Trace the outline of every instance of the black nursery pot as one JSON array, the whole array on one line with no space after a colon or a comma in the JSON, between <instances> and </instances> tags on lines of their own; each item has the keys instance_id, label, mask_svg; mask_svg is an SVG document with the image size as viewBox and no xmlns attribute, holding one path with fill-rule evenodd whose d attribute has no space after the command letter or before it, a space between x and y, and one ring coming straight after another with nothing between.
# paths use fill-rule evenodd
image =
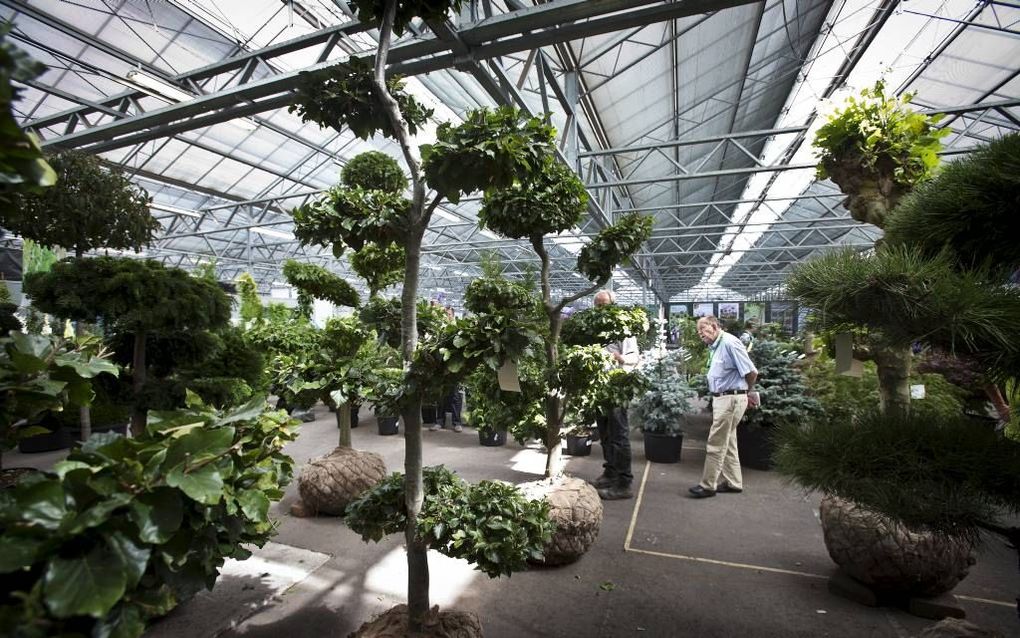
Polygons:
<instances>
[{"instance_id":1,"label":"black nursery pot","mask_svg":"<svg viewBox=\"0 0 1020 638\"><path fill-rule=\"evenodd\" d=\"M506 445L507 435L506 431L499 431L479 430L478 433L480 445L485 446L494 447Z\"/></svg>"},{"instance_id":2,"label":"black nursery pot","mask_svg":"<svg viewBox=\"0 0 1020 638\"><path fill-rule=\"evenodd\" d=\"M70 430L62 425L59 420L47 413L36 425L49 430L48 432L25 438L18 441L18 450L23 453L39 453L69 448L74 443Z\"/></svg>"},{"instance_id":3,"label":"black nursery pot","mask_svg":"<svg viewBox=\"0 0 1020 638\"><path fill-rule=\"evenodd\" d=\"M652 462L673 464L681 462L681 455L683 439L683 435L673 436L648 432L644 432L644 448L646 459Z\"/></svg>"},{"instance_id":4,"label":"black nursery pot","mask_svg":"<svg viewBox=\"0 0 1020 638\"><path fill-rule=\"evenodd\" d=\"M745 423L738 424L737 436L738 452L741 465L749 468L768 471L774 468L772 457L775 447L772 437L772 432L771 428L751 427Z\"/></svg>"},{"instance_id":5,"label":"black nursery pot","mask_svg":"<svg viewBox=\"0 0 1020 638\"><path fill-rule=\"evenodd\" d=\"M395 435L399 433L399 416L377 416L378 430L378 434L386 436L391 435Z\"/></svg>"},{"instance_id":6,"label":"black nursery pot","mask_svg":"<svg viewBox=\"0 0 1020 638\"><path fill-rule=\"evenodd\" d=\"M436 404L423 404L421 408L422 422L424 424L432 424L437 423L438 411Z\"/></svg>"},{"instance_id":7,"label":"black nursery pot","mask_svg":"<svg viewBox=\"0 0 1020 638\"><path fill-rule=\"evenodd\" d=\"M566 454L573 456L587 456L591 454L591 447L592 441L590 435L567 435L566 440L567 444L566 449Z\"/></svg>"}]
</instances>

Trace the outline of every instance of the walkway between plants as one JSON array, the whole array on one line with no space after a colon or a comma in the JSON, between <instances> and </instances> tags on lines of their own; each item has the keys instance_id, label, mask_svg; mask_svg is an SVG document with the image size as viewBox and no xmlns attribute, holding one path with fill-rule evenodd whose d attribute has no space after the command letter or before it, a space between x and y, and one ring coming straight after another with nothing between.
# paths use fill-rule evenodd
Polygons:
<instances>
[{"instance_id":1,"label":"walkway between plants","mask_svg":"<svg viewBox=\"0 0 1020 638\"><path fill-rule=\"evenodd\" d=\"M539 569L492 581L463 563L434 554L432 561L432 603L477 612L489 638L563 637L792 636L912 636L933 623L894 609L871 609L828 594L826 581L833 568L822 542L816 511L819 498L787 486L775 474L745 469L745 492L695 501L684 496L700 475L707 418L693 418L680 465L646 464L639 432L633 434L636 499L606 503L602 530L594 548L576 564L556 569ZM273 512L282 522L275 543L257 552L257 569L225 576L215 590L178 609L146 635L160 636L173 627L186 627L189 638L217 635L255 637L345 636L373 615L403 601L406 571L399 534L379 544L365 544L336 518L297 519L286 513L296 497L295 484ZM446 431L425 434L425 464L443 463L471 481L492 477L519 483L539 476L544 468L544 453L512 442L499 448L479 447L477 433L468 427L461 433ZM1013 636L1020 629L1011 600L1020 585L1012 551L990 543L984 547L970 576L956 590L971 622ZM299 464L333 449L336 421L320 407L317 421L307 424L289 450ZM403 437L379 436L367 409L353 435L355 447L382 453L391 472L401 469ZM589 457L569 457L568 472L590 480L601 471L600 449L596 442Z\"/></svg>"}]
</instances>

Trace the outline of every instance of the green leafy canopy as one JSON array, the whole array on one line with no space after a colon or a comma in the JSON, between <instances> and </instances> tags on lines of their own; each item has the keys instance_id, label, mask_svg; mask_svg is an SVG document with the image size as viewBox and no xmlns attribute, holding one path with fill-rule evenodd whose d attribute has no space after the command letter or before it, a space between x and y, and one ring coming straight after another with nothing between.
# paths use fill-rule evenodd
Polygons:
<instances>
[{"instance_id":1,"label":"green leafy canopy","mask_svg":"<svg viewBox=\"0 0 1020 638\"><path fill-rule=\"evenodd\" d=\"M516 181L508 187L490 190L485 193L482 206L478 216L480 224L508 238L539 238L545 235L568 231L578 223L587 208L588 196L580 179L572 169L550 158L543 169L528 179Z\"/></svg>"},{"instance_id":2,"label":"green leafy canopy","mask_svg":"<svg viewBox=\"0 0 1020 638\"><path fill-rule=\"evenodd\" d=\"M337 306L357 307L360 303L360 298L356 290L346 281L323 267L287 259L283 267L283 273L288 282L300 291L314 298L330 302Z\"/></svg>"},{"instance_id":3,"label":"green leafy canopy","mask_svg":"<svg viewBox=\"0 0 1020 638\"><path fill-rule=\"evenodd\" d=\"M301 74L301 81L298 87L294 104L289 107L289 112L298 114L305 122L312 121L323 127L330 127L339 132L343 131L346 125L356 136L366 140L377 133L390 138L395 138L395 132L381 101L376 94L373 84L373 69L369 59L352 57L345 63L335 65L323 70ZM387 78L387 89L396 101L403 120L411 135L416 135L420 128L433 114L433 110L424 107L411 95L404 90L404 83L398 75Z\"/></svg>"},{"instance_id":4,"label":"green leafy canopy","mask_svg":"<svg viewBox=\"0 0 1020 638\"><path fill-rule=\"evenodd\" d=\"M646 309L640 306L626 307L612 304L597 306L576 312L563 322L560 336L565 345L605 345L623 340L628 337L636 337L645 333L650 326Z\"/></svg>"},{"instance_id":5,"label":"green leafy canopy","mask_svg":"<svg viewBox=\"0 0 1020 638\"><path fill-rule=\"evenodd\" d=\"M393 27L394 33L398 36L402 35L407 27L416 17L426 21L444 21L451 9L456 12L460 10L464 0L398 0ZM352 4L357 8L359 19L364 22L377 25L381 24L385 3L378 0L354 0Z\"/></svg>"},{"instance_id":6,"label":"green leafy canopy","mask_svg":"<svg viewBox=\"0 0 1020 638\"><path fill-rule=\"evenodd\" d=\"M632 213L621 218L611 225L604 228L586 245L581 250L577 259L577 269L589 279L601 283L608 281L614 268L629 259L651 235L653 227L653 217Z\"/></svg>"}]
</instances>

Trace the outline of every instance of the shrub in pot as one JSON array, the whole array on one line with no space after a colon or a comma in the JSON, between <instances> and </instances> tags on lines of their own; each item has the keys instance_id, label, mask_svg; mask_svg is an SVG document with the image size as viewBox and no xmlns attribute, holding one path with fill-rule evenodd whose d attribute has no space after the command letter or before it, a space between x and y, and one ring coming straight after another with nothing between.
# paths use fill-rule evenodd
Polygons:
<instances>
[{"instance_id":1,"label":"shrub in pot","mask_svg":"<svg viewBox=\"0 0 1020 638\"><path fill-rule=\"evenodd\" d=\"M758 341L749 354L759 372L756 388L761 398L761 405L756 409L748 409L738 429L738 452L741 464L756 469L767 470L772 468L772 455L774 448L771 442L771 435L774 428L790 423L795 424L806 422L820 415L822 411L821 404L812 396L801 371L795 364L798 360L799 352L776 341Z\"/></svg>"},{"instance_id":2,"label":"shrub in pot","mask_svg":"<svg viewBox=\"0 0 1020 638\"><path fill-rule=\"evenodd\" d=\"M692 410L691 399L695 398L696 392L687 384L684 365L685 353L682 349L647 362L640 369L646 388L637 395L632 405L634 411L641 421L644 434L645 455L649 461L664 463L675 463L680 461L686 414Z\"/></svg>"}]
</instances>

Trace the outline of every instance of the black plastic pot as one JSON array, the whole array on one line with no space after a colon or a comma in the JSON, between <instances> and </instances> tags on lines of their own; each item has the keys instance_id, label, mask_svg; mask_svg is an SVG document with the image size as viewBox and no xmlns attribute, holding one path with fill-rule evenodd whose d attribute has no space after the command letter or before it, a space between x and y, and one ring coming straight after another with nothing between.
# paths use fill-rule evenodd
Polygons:
<instances>
[{"instance_id":1,"label":"black plastic pot","mask_svg":"<svg viewBox=\"0 0 1020 638\"><path fill-rule=\"evenodd\" d=\"M506 431L499 431L483 430L479 429L478 433L480 445L493 447L506 445L507 435Z\"/></svg>"},{"instance_id":2,"label":"black plastic pot","mask_svg":"<svg viewBox=\"0 0 1020 638\"><path fill-rule=\"evenodd\" d=\"M744 423L739 423L737 433L738 452L741 466L759 470L772 470L774 466L772 459L775 446L772 440L772 432L769 428L751 427Z\"/></svg>"},{"instance_id":3,"label":"black plastic pot","mask_svg":"<svg viewBox=\"0 0 1020 638\"><path fill-rule=\"evenodd\" d=\"M391 435L395 435L399 433L399 416L377 416L378 434L386 436Z\"/></svg>"},{"instance_id":4,"label":"black plastic pot","mask_svg":"<svg viewBox=\"0 0 1020 638\"><path fill-rule=\"evenodd\" d=\"M437 423L438 414L438 410L435 404L429 405L422 405L421 409L422 421L423 424L432 424Z\"/></svg>"},{"instance_id":5,"label":"black plastic pot","mask_svg":"<svg viewBox=\"0 0 1020 638\"><path fill-rule=\"evenodd\" d=\"M359 424L359 414L360 406L351 406L350 411L351 424L350 428L357 428Z\"/></svg>"},{"instance_id":6,"label":"black plastic pot","mask_svg":"<svg viewBox=\"0 0 1020 638\"><path fill-rule=\"evenodd\" d=\"M45 416L37 425L49 430L49 432L21 439L18 443L18 450L23 453L37 453L46 452L69 448L74 443L69 429L64 427L53 417Z\"/></svg>"},{"instance_id":7,"label":"black plastic pot","mask_svg":"<svg viewBox=\"0 0 1020 638\"><path fill-rule=\"evenodd\" d=\"M683 435L673 436L663 434L659 434L645 431L644 434L644 448L646 459L652 462L673 464L681 462L681 453L682 449Z\"/></svg>"},{"instance_id":8,"label":"black plastic pot","mask_svg":"<svg viewBox=\"0 0 1020 638\"><path fill-rule=\"evenodd\" d=\"M566 440L567 444L566 449L566 454L573 456L587 456L591 454L591 447L592 441L590 435L567 435Z\"/></svg>"}]
</instances>

